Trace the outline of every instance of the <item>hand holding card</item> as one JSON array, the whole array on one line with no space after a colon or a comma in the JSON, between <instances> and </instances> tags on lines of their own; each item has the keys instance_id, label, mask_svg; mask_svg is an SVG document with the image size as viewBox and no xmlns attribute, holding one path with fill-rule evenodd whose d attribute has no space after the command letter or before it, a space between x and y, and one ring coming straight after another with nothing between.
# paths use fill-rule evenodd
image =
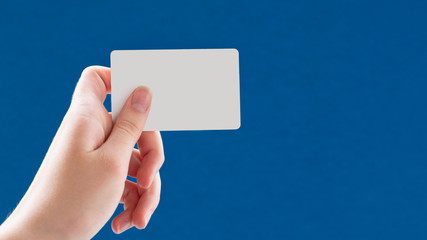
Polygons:
<instances>
[{"instance_id":1,"label":"hand holding card","mask_svg":"<svg viewBox=\"0 0 427 240\"><path fill-rule=\"evenodd\" d=\"M115 51L111 52L112 102L113 121L116 119L124 103L133 90L139 86L146 86L151 89L153 97L150 113L143 131L188 130L205 130L236 129L240 127L239 63L237 49L198 49L196 50L133 50Z\"/></svg>"}]
</instances>

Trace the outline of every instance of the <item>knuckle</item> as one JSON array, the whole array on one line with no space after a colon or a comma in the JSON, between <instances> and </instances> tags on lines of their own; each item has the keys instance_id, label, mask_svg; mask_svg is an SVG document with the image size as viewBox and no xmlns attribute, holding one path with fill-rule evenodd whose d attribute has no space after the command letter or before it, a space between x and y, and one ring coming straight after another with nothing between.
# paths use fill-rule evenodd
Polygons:
<instances>
[{"instance_id":1,"label":"knuckle","mask_svg":"<svg viewBox=\"0 0 427 240\"><path fill-rule=\"evenodd\" d=\"M85 68L82 72L78 82L76 86L76 90L73 95L73 101L77 96L81 97L82 93L86 93L83 95L88 95L88 93L96 94L95 95L95 96L99 95L100 92L97 91L103 90L104 93L107 87L100 76L105 68L106 67L98 66L90 66Z\"/></svg>"},{"instance_id":2,"label":"knuckle","mask_svg":"<svg viewBox=\"0 0 427 240\"><path fill-rule=\"evenodd\" d=\"M131 121L124 119L119 119L116 124L117 129L122 133L130 137L135 138L136 138L139 132L140 132L140 128L134 123Z\"/></svg>"},{"instance_id":3,"label":"knuckle","mask_svg":"<svg viewBox=\"0 0 427 240\"><path fill-rule=\"evenodd\" d=\"M165 160L165 156L163 151L158 151L160 152L156 154L158 154L158 158L159 160L160 166L162 166Z\"/></svg>"},{"instance_id":4,"label":"knuckle","mask_svg":"<svg viewBox=\"0 0 427 240\"><path fill-rule=\"evenodd\" d=\"M83 75L89 74L88 75L92 74L96 74L97 70L99 67L100 66L91 65L93 66L89 66L85 68L82 72L82 76Z\"/></svg>"},{"instance_id":5,"label":"knuckle","mask_svg":"<svg viewBox=\"0 0 427 240\"><path fill-rule=\"evenodd\" d=\"M161 163L163 164L165 161L165 155L163 151L161 153Z\"/></svg>"},{"instance_id":6,"label":"knuckle","mask_svg":"<svg viewBox=\"0 0 427 240\"><path fill-rule=\"evenodd\" d=\"M101 66L94 65L86 67L83 71L82 71L80 79L84 78L88 78L93 79L93 78L97 79L101 76L99 75L102 74L106 68Z\"/></svg>"},{"instance_id":7,"label":"knuckle","mask_svg":"<svg viewBox=\"0 0 427 240\"><path fill-rule=\"evenodd\" d=\"M157 208L160 202L161 197L160 199L160 192L158 196L157 194L155 205L155 208Z\"/></svg>"},{"instance_id":8,"label":"knuckle","mask_svg":"<svg viewBox=\"0 0 427 240\"><path fill-rule=\"evenodd\" d=\"M163 151L161 150L152 150L152 153L151 153L154 159L156 159L156 160L160 165L160 166L164 163L165 159L165 156Z\"/></svg>"},{"instance_id":9,"label":"knuckle","mask_svg":"<svg viewBox=\"0 0 427 240\"><path fill-rule=\"evenodd\" d=\"M149 151L141 158L145 159L150 162L151 166L152 166L153 170L159 171L163 164L164 164L165 158L164 152L161 150L155 149L153 149ZM143 169L142 167L141 169Z\"/></svg>"}]
</instances>

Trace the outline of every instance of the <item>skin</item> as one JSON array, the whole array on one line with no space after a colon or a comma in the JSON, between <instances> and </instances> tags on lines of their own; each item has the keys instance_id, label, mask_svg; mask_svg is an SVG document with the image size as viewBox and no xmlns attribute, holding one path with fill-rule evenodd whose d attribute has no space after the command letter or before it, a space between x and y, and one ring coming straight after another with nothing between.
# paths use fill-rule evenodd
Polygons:
<instances>
[{"instance_id":1,"label":"skin","mask_svg":"<svg viewBox=\"0 0 427 240\"><path fill-rule=\"evenodd\" d=\"M0 228L0 239L90 239L104 226L113 214L119 203L124 203L124 211L113 220L112 228L115 233L120 233L132 227L140 229L145 228L159 202L161 184L159 170L164 160L162 139L159 132L142 132L146 120L150 109L152 95L148 88L138 87L129 97L114 124L110 115L103 105L106 96L111 90L111 75L109 67L91 66L83 71L75 90L70 107L31 185L17 207ZM136 177L137 183L126 180L127 176ZM139 149L134 149L136 142Z\"/></svg>"}]
</instances>

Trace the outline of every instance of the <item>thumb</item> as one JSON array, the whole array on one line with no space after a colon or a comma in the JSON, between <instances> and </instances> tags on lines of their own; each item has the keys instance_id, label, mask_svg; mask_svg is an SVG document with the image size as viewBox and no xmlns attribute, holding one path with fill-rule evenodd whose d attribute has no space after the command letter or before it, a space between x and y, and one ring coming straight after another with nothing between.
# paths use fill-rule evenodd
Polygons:
<instances>
[{"instance_id":1,"label":"thumb","mask_svg":"<svg viewBox=\"0 0 427 240\"><path fill-rule=\"evenodd\" d=\"M150 91L147 87L138 87L129 97L123 107L114 125L110 135L106 141L104 146L116 153L121 154L131 153L135 144L139 138L143 130L146 120L148 116L151 104L152 95Z\"/></svg>"}]
</instances>

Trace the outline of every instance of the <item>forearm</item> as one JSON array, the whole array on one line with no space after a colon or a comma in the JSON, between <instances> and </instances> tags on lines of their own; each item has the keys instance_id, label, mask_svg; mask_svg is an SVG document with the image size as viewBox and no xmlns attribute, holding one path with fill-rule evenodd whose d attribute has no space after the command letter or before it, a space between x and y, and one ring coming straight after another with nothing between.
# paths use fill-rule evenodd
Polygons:
<instances>
[{"instance_id":1,"label":"forearm","mask_svg":"<svg viewBox=\"0 0 427 240\"><path fill-rule=\"evenodd\" d=\"M53 230L54 229L49 230L49 224L41 222L35 223L36 222L27 221L24 223L20 223L11 219L7 219L0 227L0 239L5 240L20 240L35 239L33 240L41 239L45 240L56 239L68 239L67 236L59 231ZM39 225L43 225L43 227L37 226Z\"/></svg>"}]
</instances>

